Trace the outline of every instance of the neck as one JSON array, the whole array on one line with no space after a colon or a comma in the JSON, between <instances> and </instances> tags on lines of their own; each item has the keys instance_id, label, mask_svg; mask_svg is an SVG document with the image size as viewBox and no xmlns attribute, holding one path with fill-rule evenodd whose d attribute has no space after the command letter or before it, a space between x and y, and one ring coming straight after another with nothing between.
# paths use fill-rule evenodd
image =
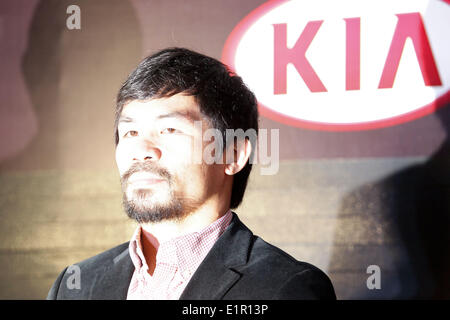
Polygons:
<instances>
[{"instance_id":1,"label":"neck","mask_svg":"<svg viewBox=\"0 0 450 320\"><path fill-rule=\"evenodd\" d=\"M149 267L148 273L152 276L156 265L156 256L160 243L165 242L171 239L190 233L200 231L227 213L229 209L229 205L215 206L209 206L205 205L181 220L169 220L156 223L149 223L141 224L142 231L141 236L141 242L143 247L143 251L147 264Z\"/></svg>"}]
</instances>

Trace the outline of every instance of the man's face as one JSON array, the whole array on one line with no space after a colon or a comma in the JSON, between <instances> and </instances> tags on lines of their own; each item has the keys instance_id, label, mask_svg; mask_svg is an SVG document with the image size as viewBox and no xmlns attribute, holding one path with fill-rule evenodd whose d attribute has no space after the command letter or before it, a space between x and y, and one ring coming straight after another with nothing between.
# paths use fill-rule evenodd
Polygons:
<instances>
[{"instance_id":1,"label":"man's face","mask_svg":"<svg viewBox=\"0 0 450 320\"><path fill-rule=\"evenodd\" d=\"M203 130L208 129L208 125L201 113L194 97L180 94L168 98L154 99L146 101L132 101L125 105L121 114L118 127L119 142L116 148L116 160L121 178L124 206L129 216L140 222L157 222L169 219L179 219L198 209L216 197L220 192L224 177L224 166L219 164L194 164L195 151L194 141L202 141L203 131L198 125L198 121L202 121Z\"/></svg>"}]
</instances>

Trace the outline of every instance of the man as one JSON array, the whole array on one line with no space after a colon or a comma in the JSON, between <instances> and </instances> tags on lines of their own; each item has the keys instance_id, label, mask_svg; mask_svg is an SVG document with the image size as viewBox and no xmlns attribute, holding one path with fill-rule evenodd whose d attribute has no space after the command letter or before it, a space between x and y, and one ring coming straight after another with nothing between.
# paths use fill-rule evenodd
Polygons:
<instances>
[{"instance_id":1,"label":"man","mask_svg":"<svg viewBox=\"0 0 450 320\"><path fill-rule=\"evenodd\" d=\"M140 223L130 241L77 264L82 279L78 288L68 288L67 283L72 271L64 270L56 280L48 295L48 299L335 299L334 289L328 277L314 266L297 260L253 234L232 211L241 203L251 169L251 161L256 145L252 137L226 136L227 129L256 132L258 125L257 103L255 98L241 80L217 60L183 48L172 48L158 52L142 61L121 87L117 100L115 125L116 161L121 177L124 208L128 215ZM204 134L208 129L220 134L212 135L216 148L208 149L216 162L204 161L207 147Z\"/></svg>"}]
</instances>

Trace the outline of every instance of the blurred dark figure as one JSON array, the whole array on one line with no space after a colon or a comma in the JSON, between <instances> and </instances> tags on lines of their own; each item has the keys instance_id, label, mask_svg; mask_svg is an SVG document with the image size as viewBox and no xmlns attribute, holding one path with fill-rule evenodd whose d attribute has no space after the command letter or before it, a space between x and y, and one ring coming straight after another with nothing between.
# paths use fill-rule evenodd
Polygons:
<instances>
[{"instance_id":1,"label":"blurred dark figure","mask_svg":"<svg viewBox=\"0 0 450 320\"><path fill-rule=\"evenodd\" d=\"M386 211L393 219L394 228L405 247L413 274L417 287L411 292L401 292L401 296L419 299L450 299L450 139L450 109L447 105L436 113L447 133L447 138L436 153L424 164L407 169L381 182L382 188L393 193L390 197L391 202L386 203L391 208ZM406 275L401 281L406 282L410 281Z\"/></svg>"},{"instance_id":2,"label":"blurred dark figure","mask_svg":"<svg viewBox=\"0 0 450 320\"><path fill-rule=\"evenodd\" d=\"M425 163L407 168L380 181L368 184L352 192L344 198L339 216L358 216L369 222L370 226L376 230L375 236L368 236L368 243L363 244L357 249L344 245L335 245L330 266L331 270L342 264L343 259L353 264L354 272L361 275L356 285L349 283L346 295L351 298L402 299L450 299L450 141L450 106L446 105L430 116L439 118L448 135L441 147ZM381 290L367 290L365 280L371 275L364 272L369 264L378 264L381 269Z\"/></svg>"}]
</instances>

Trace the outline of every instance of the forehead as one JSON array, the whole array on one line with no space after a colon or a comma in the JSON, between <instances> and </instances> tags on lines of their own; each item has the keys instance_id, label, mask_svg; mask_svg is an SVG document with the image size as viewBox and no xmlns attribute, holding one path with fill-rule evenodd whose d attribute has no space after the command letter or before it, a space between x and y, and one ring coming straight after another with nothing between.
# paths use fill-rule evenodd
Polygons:
<instances>
[{"instance_id":1,"label":"forehead","mask_svg":"<svg viewBox=\"0 0 450 320\"><path fill-rule=\"evenodd\" d=\"M200 120L203 118L198 105L194 97L181 94L177 94L170 97L146 100L147 101L134 100L126 104L123 108L120 118L130 118L136 121L143 120L147 121L152 120L157 120L167 116L172 117L184 117L189 120L194 121Z\"/></svg>"}]
</instances>

